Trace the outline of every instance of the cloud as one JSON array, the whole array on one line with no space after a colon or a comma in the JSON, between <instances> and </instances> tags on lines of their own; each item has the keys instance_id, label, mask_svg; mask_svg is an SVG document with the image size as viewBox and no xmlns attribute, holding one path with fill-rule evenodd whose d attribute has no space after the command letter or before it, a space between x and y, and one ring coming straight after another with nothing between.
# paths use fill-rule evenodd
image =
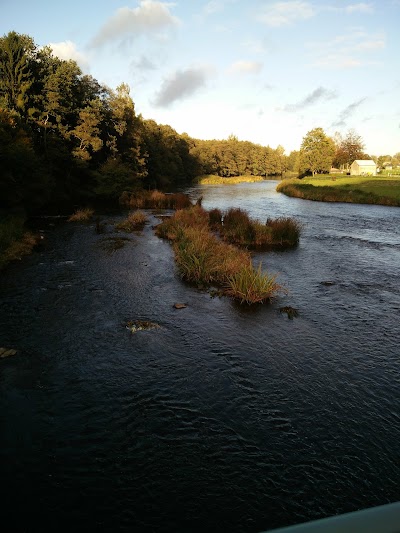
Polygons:
<instances>
[{"instance_id":1,"label":"cloud","mask_svg":"<svg viewBox=\"0 0 400 533\"><path fill-rule=\"evenodd\" d=\"M119 8L116 12L104 25L92 41L91 45L94 47L101 46L108 42L129 38L133 39L151 33L157 33L167 29L171 29L179 24L179 19L171 14L169 8L171 4L150 0L141 0L139 6L133 9L126 7Z\"/></svg>"},{"instance_id":2,"label":"cloud","mask_svg":"<svg viewBox=\"0 0 400 533\"><path fill-rule=\"evenodd\" d=\"M327 89L323 87L318 87L302 100L294 104L290 104L286 105L282 110L290 112L295 112L301 110L314 104L322 100L326 101L337 97L336 92Z\"/></svg>"},{"instance_id":3,"label":"cloud","mask_svg":"<svg viewBox=\"0 0 400 533\"><path fill-rule=\"evenodd\" d=\"M239 60L231 65L227 71L233 74L243 74L241 73L250 74L255 74L260 72L263 66L261 62L249 61Z\"/></svg>"},{"instance_id":4,"label":"cloud","mask_svg":"<svg viewBox=\"0 0 400 533\"><path fill-rule=\"evenodd\" d=\"M213 15L215 13L224 11L225 7L229 4L235 3L238 0L210 0L204 5L202 14L205 16Z\"/></svg>"},{"instance_id":5,"label":"cloud","mask_svg":"<svg viewBox=\"0 0 400 533\"><path fill-rule=\"evenodd\" d=\"M169 78L164 80L160 89L155 97L154 105L158 107L168 107L175 102L189 97L206 85L210 72L210 68L206 67L194 67L183 70L178 70Z\"/></svg>"},{"instance_id":6,"label":"cloud","mask_svg":"<svg viewBox=\"0 0 400 533\"><path fill-rule=\"evenodd\" d=\"M151 71L156 69L157 68L155 64L146 57L142 55L140 58L131 62L131 67L138 70L143 71Z\"/></svg>"},{"instance_id":7,"label":"cloud","mask_svg":"<svg viewBox=\"0 0 400 533\"><path fill-rule=\"evenodd\" d=\"M313 61L312 65L317 67L338 69L349 68L356 68L361 66L377 64L371 58L371 52L378 51L384 49L386 45L385 34L369 34L359 28L348 29L348 33L337 35L334 39L327 41L310 43L308 47L313 50L317 50L317 58Z\"/></svg>"},{"instance_id":8,"label":"cloud","mask_svg":"<svg viewBox=\"0 0 400 533\"><path fill-rule=\"evenodd\" d=\"M366 50L374 50L381 49L385 48L386 44L384 39L376 39L372 40L367 40L356 45L356 50L361 50L359 51Z\"/></svg>"},{"instance_id":9,"label":"cloud","mask_svg":"<svg viewBox=\"0 0 400 533\"><path fill-rule=\"evenodd\" d=\"M367 97L365 97L361 99L356 101L349 105L340 112L336 121L332 123L331 127L343 127L347 125L346 120L348 120L356 111L367 99Z\"/></svg>"},{"instance_id":10,"label":"cloud","mask_svg":"<svg viewBox=\"0 0 400 533\"><path fill-rule=\"evenodd\" d=\"M356 4L352 4L344 7L343 9L346 13L350 14L355 13L373 13L374 10L372 4L362 3L358 3Z\"/></svg>"},{"instance_id":11,"label":"cloud","mask_svg":"<svg viewBox=\"0 0 400 533\"><path fill-rule=\"evenodd\" d=\"M84 70L88 70L89 62L85 55L77 50L76 44L71 41L62 41L64 42L53 43L49 43L54 55L63 60L73 60Z\"/></svg>"},{"instance_id":12,"label":"cloud","mask_svg":"<svg viewBox=\"0 0 400 533\"><path fill-rule=\"evenodd\" d=\"M313 17L316 13L313 7L310 3L301 1L293 0L295 1L279 2L265 8L261 14L260 20L269 26L278 27L289 25L299 20L304 20Z\"/></svg>"}]
</instances>

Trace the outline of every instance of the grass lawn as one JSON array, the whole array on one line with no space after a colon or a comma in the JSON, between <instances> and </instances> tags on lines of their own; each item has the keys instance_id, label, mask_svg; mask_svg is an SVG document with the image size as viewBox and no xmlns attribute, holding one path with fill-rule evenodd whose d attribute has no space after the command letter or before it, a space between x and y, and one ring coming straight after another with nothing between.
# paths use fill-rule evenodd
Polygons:
<instances>
[{"instance_id":1,"label":"grass lawn","mask_svg":"<svg viewBox=\"0 0 400 533\"><path fill-rule=\"evenodd\" d=\"M354 176L332 175L320 175L310 178L287 180L278 185L277 190L291 196L318 201L365 203L398 206L400 206L400 176Z\"/></svg>"}]
</instances>

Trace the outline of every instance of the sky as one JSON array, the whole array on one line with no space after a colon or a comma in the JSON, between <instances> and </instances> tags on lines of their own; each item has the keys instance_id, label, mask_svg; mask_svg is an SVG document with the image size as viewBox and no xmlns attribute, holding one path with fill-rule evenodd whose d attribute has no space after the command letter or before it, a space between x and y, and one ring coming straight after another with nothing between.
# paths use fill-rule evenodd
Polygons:
<instances>
[{"instance_id":1,"label":"sky","mask_svg":"<svg viewBox=\"0 0 400 533\"><path fill-rule=\"evenodd\" d=\"M337 132L345 136L351 129L361 136L369 155L393 155L400 151L400 30L400 0L351 1L339 0L281 0L177 0L173 2L149 0L70 0L66 1L30 0L0 0L0 36L12 31L31 36L39 47L49 45L61 59L75 59L84 73L113 89L123 82L129 85L137 114L199 139L225 139L230 135L265 146L284 146L286 154L299 149L303 138L312 128L321 127L331 137Z\"/></svg>"}]
</instances>

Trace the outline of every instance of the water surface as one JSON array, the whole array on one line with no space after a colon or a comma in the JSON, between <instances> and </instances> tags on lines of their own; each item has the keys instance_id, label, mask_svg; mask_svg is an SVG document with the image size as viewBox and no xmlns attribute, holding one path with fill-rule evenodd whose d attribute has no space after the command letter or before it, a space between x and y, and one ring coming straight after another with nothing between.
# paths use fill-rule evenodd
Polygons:
<instances>
[{"instance_id":1,"label":"water surface","mask_svg":"<svg viewBox=\"0 0 400 533\"><path fill-rule=\"evenodd\" d=\"M400 209L380 206L317 203L288 198L275 192L275 182L227 187L201 186L189 190L194 199L202 195L204 208L242 207L259 219L294 215L305 226L299 247L289 252L255 254L254 260L278 275L290 292L270 305L247 308L183 284L177 275L170 245L154 236L152 226L158 222L153 215L142 233L116 234L112 225L119 217L104 217L108 231L103 235L96 234L94 225L62 224L45 228L45 247L2 273L0 281L0 345L18 349L18 355L0 362L1 458L3 520L10 520L16 532L55 531L221 531L254 532L400 500L400 460L400 320ZM160 323L161 329L131 334L123 325L134 318ZM298 318L290 320L278 310L287 304L300 310ZM128 237L120 249L113 249L111 238ZM175 302L187 302L187 309L173 309Z\"/></svg>"}]
</instances>

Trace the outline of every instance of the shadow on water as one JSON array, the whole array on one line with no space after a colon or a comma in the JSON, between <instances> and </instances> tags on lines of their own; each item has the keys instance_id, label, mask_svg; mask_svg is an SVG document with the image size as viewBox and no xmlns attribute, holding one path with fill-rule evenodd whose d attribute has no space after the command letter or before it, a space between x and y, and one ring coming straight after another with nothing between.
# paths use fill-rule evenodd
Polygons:
<instances>
[{"instance_id":1,"label":"shadow on water","mask_svg":"<svg viewBox=\"0 0 400 533\"><path fill-rule=\"evenodd\" d=\"M0 280L0 346L18 350L16 355L0 361L0 425L4 523L13 523L13 532L38 531L220 531L255 532L398 500L400 437L400 361L398 355L400 299L400 213L396 208L320 204L285 198L275 192L273 182L226 188L201 187L192 191L207 208L242 207L261 220L271 217L296 216L305 226L298 248L285 252L254 253L254 261L279 276L290 292L270 304L247 307L184 284L178 277L170 244L155 237L152 227L158 220L150 214L149 224L138 234L120 234L113 230L122 215L100 217L107 225L106 236L95 232L95 221L87 225L63 224L44 228L45 248L4 271ZM128 331L126 322L158 324L158 329ZM285 308L299 310L291 321ZM186 303L184 308L173 307L177 302Z\"/></svg>"}]
</instances>

